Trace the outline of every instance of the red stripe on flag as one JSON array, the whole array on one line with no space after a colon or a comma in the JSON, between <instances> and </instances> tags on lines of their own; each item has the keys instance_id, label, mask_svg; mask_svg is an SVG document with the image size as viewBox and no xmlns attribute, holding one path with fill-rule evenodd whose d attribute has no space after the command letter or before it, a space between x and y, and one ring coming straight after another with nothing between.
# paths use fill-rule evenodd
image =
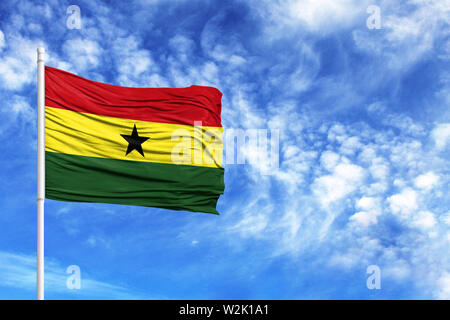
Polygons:
<instances>
[{"instance_id":1,"label":"red stripe on flag","mask_svg":"<svg viewBox=\"0 0 450 320\"><path fill-rule=\"evenodd\" d=\"M89 80L65 71L45 66L45 102L46 106L93 114L136 120L166 123L194 125L194 121L202 121L202 126L221 127L221 101L222 93L214 87L200 86L192 86L185 88L136 88L116 86Z\"/></svg>"}]
</instances>

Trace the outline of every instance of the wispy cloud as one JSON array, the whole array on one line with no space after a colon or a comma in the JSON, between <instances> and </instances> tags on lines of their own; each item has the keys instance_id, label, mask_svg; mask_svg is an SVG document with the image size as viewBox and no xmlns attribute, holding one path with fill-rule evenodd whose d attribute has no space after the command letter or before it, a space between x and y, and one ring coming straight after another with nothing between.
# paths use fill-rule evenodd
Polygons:
<instances>
[{"instance_id":1,"label":"wispy cloud","mask_svg":"<svg viewBox=\"0 0 450 320\"><path fill-rule=\"evenodd\" d=\"M81 289L68 289L66 285L68 278L71 274L67 274L66 269L58 262L53 259L46 260L45 273L45 288L49 296L59 293L78 299L83 299L109 297L112 299L151 299L150 295L136 295L135 290L93 279L93 278L86 274L81 270ZM32 293L27 299L34 299L34 294L36 286L36 257L28 255L0 251L0 286L23 289L27 292ZM8 296L3 296L4 299L8 299Z\"/></svg>"}]
</instances>

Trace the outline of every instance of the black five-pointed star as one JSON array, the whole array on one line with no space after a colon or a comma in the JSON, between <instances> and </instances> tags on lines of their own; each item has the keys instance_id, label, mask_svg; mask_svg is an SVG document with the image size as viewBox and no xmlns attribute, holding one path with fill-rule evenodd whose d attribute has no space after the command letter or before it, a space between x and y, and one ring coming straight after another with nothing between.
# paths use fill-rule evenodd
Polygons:
<instances>
[{"instance_id":1,"label":"black five-pointed star","mask_svg":"<svg viewBox=\"0 0 450 320\"><path fill-rule=\"evenodd\" d=\"M144 153L141 145L150 137L145 137L139 136L137 130L136 126L135 124L131 135L127 135L121 134L121 135L128 143L128 147L126 152L126 156L127 155L134 150L138 151L144 158Z\"/></svg>"}]
</instances>

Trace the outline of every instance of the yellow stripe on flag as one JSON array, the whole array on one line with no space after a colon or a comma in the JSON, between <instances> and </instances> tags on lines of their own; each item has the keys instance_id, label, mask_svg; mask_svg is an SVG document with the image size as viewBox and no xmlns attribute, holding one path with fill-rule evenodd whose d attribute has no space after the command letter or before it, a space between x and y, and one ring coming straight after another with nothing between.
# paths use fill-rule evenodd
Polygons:
<instances>
[{"instance_id":1,"label":"yellow stripe on flag","mask_svg":"<svg viewBox=\"0 0 450 320\"><path fill-rule=\"evenodd\" d=\"M50 107L45 107L46 116L45 145L45 150L51 152L84 156L125 160L214 167L221 167L223 146L222 136L223 128L219 127L206 127L150 122L134 120L76 112L68 110ZM121 135L131 135L135 124L139 136L149 138L141 144L145 158L136 149L125 155L129 144Z\"/></svg>"}]
</instances>

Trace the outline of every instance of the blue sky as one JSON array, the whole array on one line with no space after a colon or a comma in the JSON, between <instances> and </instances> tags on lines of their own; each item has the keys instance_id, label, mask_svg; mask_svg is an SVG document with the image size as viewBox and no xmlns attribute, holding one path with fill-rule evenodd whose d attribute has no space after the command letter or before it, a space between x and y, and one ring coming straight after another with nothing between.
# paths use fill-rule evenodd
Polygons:
<instances>
[{"instance_id":1,"label":"blue sky","mask_svg":"<svg viewBox=\"0 0 450 320\"><path fill-rule=\"evenodd\" d=\"M183 0L89 1L5 1L0 2L0 139L1 143L0 260L0 299L31 299L35 298L36 178L36 47L43 46L47 51L47 65L70 71L87 78L118 85L147 87L205 85L218 87L224 94L222 116L224 128L279 130L279 169L263 175L260 162L225 166L226 191L217 204L221 216L117 205L68 203L46 200L45 231L46 299L444 299L450 299L450 213L449 209L450 83L450 1L407 0L403 1L372 0L188 1ZM82 29L67 29L67 6L74 4L81 8ZM81 290L68 290L66 268L74 264L81 268ZM377 265L381 271L381 290L369 290L366 285L369 265ZM369 4L380 7L381 29L369 29L366 24ZM241 150L250 157L253 150Z\"/></svg>"}]
</instances>

